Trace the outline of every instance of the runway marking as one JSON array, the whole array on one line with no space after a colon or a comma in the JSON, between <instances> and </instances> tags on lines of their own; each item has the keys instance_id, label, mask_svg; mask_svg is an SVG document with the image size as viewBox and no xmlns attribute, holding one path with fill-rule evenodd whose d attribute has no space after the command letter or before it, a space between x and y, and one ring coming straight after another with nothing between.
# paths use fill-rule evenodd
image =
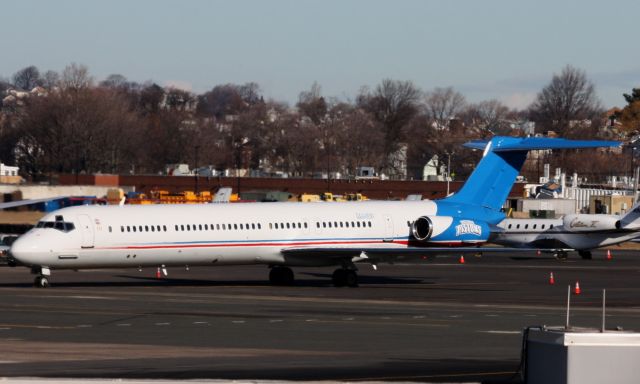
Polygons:
<instances>
[{"instance_id":1,"label":"runway marking","mask_svg":"<svg viewBox=\"0 0 640 384\"><path fill-rule=\"evenodd\" d=\"M420 316L413 316L414 319L421 319L427 317L423 315L418 315Z\"/></svg>"},{"instance_id":2,"label":"runway marking","mask_svg":"<svg viewBox=\"0 0 640 384\"><path fill-rule=\"evenodd\" d=\"M93 325L88 325L84 324L82 325L78 325L77 328L91 328L92 326Z\"/></svg>"},{"instance_id":3,"label":"runway marking","mask_svg":"<svg viewBox=\"0 0 640 384\"><path fill-rule=\"evenodd\" d=\"M155 323L156 326L167 326L171 324L172 323L167 322L163 322L161 323Z\"/></svg>"},{"instance_id":4,"label":"runway marking","mask_svg":"<svg viewBox=\"0 0 640 384\"><path fill-rule=\"evenodd\" d=\"M209 323L208 322L196 321L198 322L193 322L194 325L209 325Z\"/></svg>"},{"instance_id":5,"label":"runway marking","mask_svg":"<svg viewBox=\"0 0 640 384\"><path fill-rule=\"evenodd\" d=\"M0 328L6 330L10 330L14 328L27 329L75 329L75 327L71 326L59 326L37 325L15 324L0 324Z\"/></svg>"},{"instance_id":6,"label":"runway marking","mask_svg":"<svg viewBox=\"0 0 640 384\"><path fill-rule=\"evenodd\" d=\"M116 326L121 327L128 327L132 325L129 323L119 323L121 324L116 324Z\"/></svg>"},{"instance_id":7,"label":"runway marking","mask_svg":"<svg viewBox=\"0 0 640 384\"><path fill-rule=\"evenodd\" d=\"M344 318L341 320L348 321L352 321L355 319L352 317L348 317L350 318Z\"/></svg>"},{"instance_id":8,"label":"runway marking","mask_svg":"<svg viewBox=\"0 0 640 384\"><path fill-rule=\"evenodd\" d=\"M451 315L447 317L451 318L460 318L464 316L462 315Z\"/></svg>"},{"instance_id":9,"label":"runway marking","mask_svg":"<svg viewBox=\"0 0 640 384\"><path fill-rule=\"evenodd\" d=\"M268 321L271 323L277 323L282 322L285 320L279 319L273 319Z\"/></svg>"},{"instance_id":10,"label":"runway marking","mask_svg":"<svg viewBox=\"0 0 640 384\"><path fill-rule=\"evenodd\" d=\"M525 317L536 317L539 315L531 314L526 314Z\"/></svg>"},{"instance_id":11,"label":"runway marking","mask_svg":"<svg viewBox=\"0 0 640 384\"><path fill-rule=\"evenodd\" d=\"M4 327L0 328L0 330L10 330L12 329L7 327Z\"/></svg>"},{"instance_id":12,"label":"runway marking","mask_svg":"<svg viewBox=\"0 0 640 384\"><path fill-rule=\"evenodd\" d=\"M499 315L497 314L486 314L483 316L488 317L499 317Z\"/></svg>"},{"instance_id":13,"label":"runway marking","mask_svg":"<svg viewBox=\"0 0 640 384\"><path fill-rule=\"evenodd\" d=\"M499 334L520 334L523 332L519 331L507 331L493 330L490 330L486 331L476 331L480 333Z\"/></svg>"}]
</instances>

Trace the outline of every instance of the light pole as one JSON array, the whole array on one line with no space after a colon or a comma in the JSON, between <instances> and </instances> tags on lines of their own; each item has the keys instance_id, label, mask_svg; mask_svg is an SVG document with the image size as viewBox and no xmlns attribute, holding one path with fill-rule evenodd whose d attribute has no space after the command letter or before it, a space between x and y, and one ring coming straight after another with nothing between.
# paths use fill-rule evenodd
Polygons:
<instances>
[{"instance_id":1,"label":"light pole","mask_svg":"<svg viewBox=\"0 0 640 384\"><path fill-rule=\"evenodd\" d=\"M195 165L194 169L195 175L195 193L197 194L199 193L199 189L198 182L199 182L198 177L199 177L198 170L198 159L199 145L196 145L195 148Z\"/></svg>"},{"instance_id":2,"label":"light pole","mask_svg":"<svg viewBox=\"0 0 640 384\"><path fill-rule=\"evenodd\" d=\"M446 196L449 196L450 192L450 164L452 152L448 152L448 151L444 153L446 153L448 158L447 163L447 170L446 174L447 188Z\"/></svg>"}]
</instances>

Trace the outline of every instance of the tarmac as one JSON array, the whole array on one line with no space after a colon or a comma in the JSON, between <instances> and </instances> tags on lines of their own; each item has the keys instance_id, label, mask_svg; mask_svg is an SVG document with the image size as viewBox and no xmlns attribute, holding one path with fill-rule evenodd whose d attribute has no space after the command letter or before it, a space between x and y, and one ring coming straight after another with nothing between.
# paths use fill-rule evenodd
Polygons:
<instances>
[{"instance_id":1,"label":"tarmac","mask_svg":"<svg viewBox=\"0 0 640 384\"><path fill-rule=\"evenodd\" d=\"M367 265L361 265L359 288L334 288L329 281L333 268L294 268L297 283L289 288L268 285L266 266L239 266L169 269L169 276L157 280L154 269L119 269L78 271L52 271L50 289L32 288L33 277L26 268L0 267L0 378L88 379L125 379L279 381L359 381L520 383L520 358L523 328L532 325L565 325L567 289L579 281L581 295L571 294L571 325L586 327L600 327L603 288L607 294L607 326L640 331L640 259L638 251L613 249L611 261L606 259L604 250L595 252L593 260L582 260L573 252L565 262L544 254L466 256L465 264L459 264L459 256L436 257L415 265L380 265L376 272ZM556 284L548 283L552 271Z\"/></svg>"}]
</instances>

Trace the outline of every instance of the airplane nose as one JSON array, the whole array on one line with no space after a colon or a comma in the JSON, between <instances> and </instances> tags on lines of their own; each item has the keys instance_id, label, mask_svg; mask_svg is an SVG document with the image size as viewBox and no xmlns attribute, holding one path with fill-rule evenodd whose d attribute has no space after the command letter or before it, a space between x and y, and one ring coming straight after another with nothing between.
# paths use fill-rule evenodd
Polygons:
<instances>
[{"instance_id":1,"label":"airplane nose","mask_svg":"<svg viewBox=\"0 0 640 384\"><path fill-rule=\"evenodd\" d=\"M42 251L39 246L37 242L27 236L23 236L15 240L11 247L9 251L9 257L22 264L27 265L31 265L38 264L38 256Z\"/></svg>"}]
</instances>

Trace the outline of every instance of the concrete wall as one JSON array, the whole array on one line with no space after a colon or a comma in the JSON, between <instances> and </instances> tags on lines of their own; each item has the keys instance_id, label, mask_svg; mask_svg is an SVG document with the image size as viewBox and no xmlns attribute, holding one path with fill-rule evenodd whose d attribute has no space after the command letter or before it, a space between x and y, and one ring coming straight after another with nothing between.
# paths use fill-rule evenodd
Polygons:
<instances>
[{"instance_id":1,"label":"concrete wall","mask_svg":"<svg viewBox=\"0 0 640 384\"><path fill-rule=\"evenodd\" d=\"M64 196L91 196L102 197L106 195L108 190L114 187L86 185L50 186L46 185L0 185L0 194L9 194L18 191L22 192L22 199L33 199L48 198ZM122 187L125 191L129 191L131 188Z\"/></svg>"}]
</instances>

